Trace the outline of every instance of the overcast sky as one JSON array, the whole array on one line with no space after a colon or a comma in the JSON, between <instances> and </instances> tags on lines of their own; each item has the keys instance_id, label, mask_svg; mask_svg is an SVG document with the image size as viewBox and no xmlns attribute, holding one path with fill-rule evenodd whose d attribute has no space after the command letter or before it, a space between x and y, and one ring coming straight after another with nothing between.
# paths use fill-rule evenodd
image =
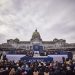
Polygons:
<instances>
[{"instance_id":1,"label":"overcast sky","mask_svg":"<svg viewBox=\"0 0 75 75\"><path fill-rule=\"evenodd\" d=\"M42 40L48 40L46 41L50 40L50 41L54 39L55 38L62 39L66 39L68 43L69 42L74 43L75 41L75 0L0 0L0 43L6 42L7 39L11 39L18 38L21 40L27 41L31 39L32 33L35 31L36 27L39 32L42 38Z\"/></svg>"}]
</instances>

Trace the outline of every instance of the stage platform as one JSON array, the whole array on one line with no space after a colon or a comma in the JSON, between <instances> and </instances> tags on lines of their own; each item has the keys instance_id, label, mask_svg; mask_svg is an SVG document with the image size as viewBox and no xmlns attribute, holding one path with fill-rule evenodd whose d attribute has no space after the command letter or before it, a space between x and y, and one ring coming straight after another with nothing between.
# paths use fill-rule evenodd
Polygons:
<instances>
[{"instance_id":1,"label":"stage platform","mask_svg":"<svg viewBox=\"0 0 75 75\"><path fill-rule=\"evenodd\" d=\"M52 61L57 62L55 61L62 62L62 57L67 58L69 56L65 55L54 55L42 56L37 56L29 57L25 55L6 55L6 56L9 61L13 61L14 60L16 62L20 60L23 61L42 61L47 62L48 61Z\"/></svg>"}]
</instances>

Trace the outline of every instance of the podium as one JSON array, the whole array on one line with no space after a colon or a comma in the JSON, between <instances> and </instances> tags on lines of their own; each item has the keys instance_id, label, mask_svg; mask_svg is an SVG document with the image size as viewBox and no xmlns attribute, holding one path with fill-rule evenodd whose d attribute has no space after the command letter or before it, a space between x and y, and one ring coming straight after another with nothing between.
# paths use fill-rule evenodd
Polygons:
<instances>
[{"instance_id":1,"label":"podium","mask_svg":"<svg viewBox=\"0 0 75 75\"><path fill-rule=\"evenodd\" d=\"M33 57L36 56L36 57L39 56L40 56L40 55L39 51L34 51L34 53Z\"/></svg>"}]
</instances>

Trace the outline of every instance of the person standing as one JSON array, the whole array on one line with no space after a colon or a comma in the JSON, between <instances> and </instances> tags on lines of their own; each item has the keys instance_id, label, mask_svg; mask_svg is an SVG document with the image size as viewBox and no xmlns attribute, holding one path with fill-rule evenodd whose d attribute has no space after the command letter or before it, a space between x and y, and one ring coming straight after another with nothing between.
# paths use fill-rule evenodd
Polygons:
<instances>
[{"instance_id":1,"label":"person standing","mask_svg":"<svg viewBox=\"0 0 75 75\"><path fill-rule=\"evenodd\" d=\"M39 73L37 69L35 67L33 74L34 75L39 75Z\"/></svg>"},{"instance_id":2,"label":"person standing","mask_svg":"<svg viewBox=\"0 0 75 75\"><path fill-rule=\"evenodd\" d=\"M49 70L47 66L45 69L44 75L49 75Z\"/></svg>"}]
</instances>

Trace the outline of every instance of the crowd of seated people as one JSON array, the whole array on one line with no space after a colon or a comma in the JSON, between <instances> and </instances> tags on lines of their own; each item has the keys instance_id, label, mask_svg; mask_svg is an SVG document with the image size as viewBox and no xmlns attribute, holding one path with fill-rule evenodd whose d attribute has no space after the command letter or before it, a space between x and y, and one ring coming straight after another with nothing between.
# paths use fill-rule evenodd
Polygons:
<instances>
[{"instance_id":1,"label":"crowd of seated people","mask_svg":"<svg viewBox=\"0 0 75 75\"><path fill-rule=\"evenodd\" d=\"M30 51L22 50L17 50L15 51L8 51L7 54L22 54L28 56L33 56L33 51L28 50Z\"/></svg>"},{"instance_id":2,"label":"crowd of seated people","mask_svg":"<svg viewBox=\"0 0 75 75\"><path fill-rule=\"evenodd\" d=\"M48 62L38 61L32 62L28 61L30 62L24 61L24 62L20 60L20 61L15 62L13 61L9 61L6 57L6 56L1 54L0 57L0 75L75 75L75 62L73 60L69 59L64 59L63 62L59 62L55 61L57 62L51 61L53 62Z\"/></svg>"},{"instance_id":3,"label":"crowd of seated people","mask_svg":"<svg viewBox=\"0 0 75 75\"><path fill-rule=\"evenodd\" d=\"M34 53L34 51L32 50L14 50L16 51L12 50L14 51L8 51L8 54L23 54L32 56ZM45 50L47 51L44 50L43 52L39 52L41 56L43 56L53 54L60 54L60 51L53 51L47 50L49 51ZM61 50L61 52L62 52L62 51Z\"/></svg>"}]
</instances>

